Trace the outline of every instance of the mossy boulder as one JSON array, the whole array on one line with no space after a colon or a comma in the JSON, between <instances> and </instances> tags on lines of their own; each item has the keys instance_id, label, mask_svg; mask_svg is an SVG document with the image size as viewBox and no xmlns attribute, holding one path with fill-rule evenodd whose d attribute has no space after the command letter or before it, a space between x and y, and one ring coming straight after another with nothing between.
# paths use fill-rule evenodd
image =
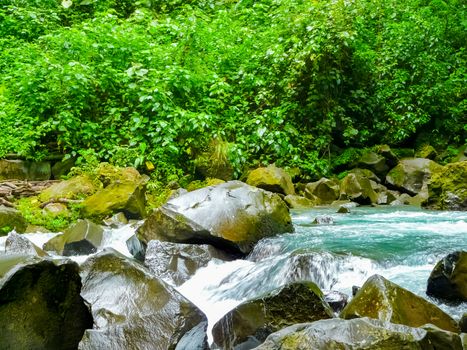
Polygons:
<instances>
[{"instance_id":1,"label":"mossy boulder","mask_svg":"<svg viewBox=\"0 0 467 350\"><path fill-rule=\"evenodd\" d=\"M0 256L0 349L42 349L59 350L76 349L85 329L92 327L93 321L89 310L80 294L81 284L78 264L67 260L63 261L44 260L37 257L12 255Z\"/></svg>"},{"instance_id":2,"label":"mossy boulder","mask_svg":"<svg viewBox=\"0 0 467 350\"><path fill-rule=\"evenodd\" d=\"M305 192L305 197L315 201L315 198L318 198L321 204L328 204L338 199L339 195L339 183L337 180L322 178L315 182L309 183L306 185Z\"/></svg>"},{"instance_id":3,"label":"mossy boulder","mask_svg":"<svg viewBox=\"0 0 467 350\"><path fill-rule=\"evenodd\" d=\"M368 169L359 168L355 168L348 171L349 174L355 174L355 175L360 177L364 177L375 182L379 184L381 183L381 179L375 173Z\"/></svg>"},{"instance_id":4,"label":"mossy boulder","mask_svg":"<svg viewBox=\"0 0 467 350\"><path fill-rule=\"evenodd\" d=\"M161 350L174 349L179 340L189 331L202 322L206 322L206 318L199 309L181 295L173 288L162 281L154 277L149 270L134 260L125 257L112 249L108 249L89 258L82 266L81 278L83 282L82 297L90 303L94 322L94 328L86 331L79 346L80 350L109 349L117 350L138 349L148 349Z\"/></svg>"},{"instance_id":5,"label":"mossy boulder","mask_svg":"<svg viewBox=\"0 0 467 350\"><path fill-rule=\"evenodd\" d=\"M322 320L290 326L270 335L263 344L259 346L254 350L306 350L310 349L317 350L342 349L362 350L373 349L400 350L461 350L460 337L456 333L444 332L453 339L451 345L439 341L439 335L434 335L425 329L415 328L364 317L350 320L335 319Z\"/></svg>"},{"instance_id":6,"label":"mossy boulder","mask_svg":"<svg viewBox=\"0 0 467 350\"><path fill-rule=\"evenodd\" d=\"M102 244L104 230L102 227L86 219L80 220L65 230L63 234L60 234L52 238L44 244L43 248L47 251L53 251L61 255L67 256L76 255L88 255L96 252L98 247Z\"/></svg>"},{"instance_id":7,"label":"mossy boulder","mask_svg":"<svg viewBox=\"0 0 467 350\"><path fill-rule=\"evenodd\" d=\"M360 204L366 204L377 203L378 197L376 193L373 189L369 179L366 177L361 176L354 173L350 173L341 181L340 188L340 199L342 200L346 199L349 200L354 201Z\"/></svg>"},{"instance_id":8,"label":"mossy boulder","mask_svg":"<svg viewBox=\"0 0 467 350\"><path fill-rule=\"evenodd\" d=\"M292 232L293 228L289 211L285 203L277 194L247 185L239 181L231 181L218 185L204 188L184 194L176 198L170 200L152 213L138 230L138 238L146 244L153 239L178 243L210 244L222 249L248 253L258 240L281 233Z\"/></svg>"},{"instance_id":9,"label":"mossy boulder","mask_svg":"<svg viewBox=\"0 0 467 350\"><path fill-rule=\"evenodd\" d=\"M137 183L141 181L142 177L140 173L133 167L119 167L103 162L105 163L100 163L96 170L97 178L103 185L105 187L111 184L117 182L122 183Z\"/></svg>"},{"instance_id":10,"label":"mossy boulder","mask_svg":"<svg viewBox=\"0 0 467 350\"><path fill-rule=\"evenodd\" d=\"M49 180L51 177L51 164L48 162L35 162L20 160L0 160L0 180L9 180L13 179L18 180L25 180L36 181Z\"/></svg>"},{"instance_id":11,"label":"mossy boulder","mask_svg":"<svg viewBox=\"0 0 467 350\"><path fill-rule=\"evenodd\" d=\"M310 208L318 204L317 203L317 202L305 197L296 195L289 195L285 196L284 200L290 208L295 209L299 209Z\"/></svg>"},{"instance_id":12,"label":"mossy boulder","mask_svg":"<svg viewBox=\"0 0 467 350\"><path fill-rule=\"evenodd\" d=\"M22 215L18 210L4 206L0 206L0 236L4 236L9 232L13 230L17 232L25 232L27 225L26 221Z\"/></svg>"},{"instance_id":13,"label":"mossy boulder","mask_svg":"<svg viewBox=\"0 0 467 350\"><path fill-rule=\"evenodd\" d=\"M414 156L417 158L424 158L434 160L437 156L438 154L436 150L433 146L426 144L422 146L416 151Z\"/></svg>"},{"instance_id":14,"label":"mossy boulder","mask_svg":"<svg viewBox=\"0 0 467 350\"><path fill-rule=\"evenodd\" d=\"M180 285L193 276L198 269L207 265L211 260L216 259L222 261L228 261L232 258L212 246L205 244L185 244L168 242L164 242L156 240L153 240L148 243L145 255L144 263L155 276L169 282L173 285Z\"/></svg>"},{"instance_id":15,"label":"mossy boulder","mask_svg":"<svg viewBox=\"0 0 467 350\"><path fill-rule=\"evenodd\" d=\"M428 279L427 290L427 295L451 302L467 302L467 251L456 251L446 256L436 264Z\"/></svg>"},{"instance_id":16,"label":"mossy boulder","mask_svg":"<svg viewBox=\"0 0 467 350\"><path fill-rule=\"evenodd\" d=\"M389 167L386 162L386 158L380 154L372 151L368 151L363 154L357 161L357 165L359 168L368 169L380 176L385 176L390 168Z\"/></svg>"},{"instance_id":17,"label":"mossy boulder","mask_svg":"<svg viewBox=\"0 0 467 350\"><path fill-rule=\"evenodd\" d=\"M91 196L85 199L82 204L82 214L88 218L103 218L111 215L117 212L123 212L128 218L135 219L140 219L146 216L146 200L145 195L147 178L140 178L136 181L117 181L98 191Z\"/></svg>"},{"instance_id":18,"label":"mossy boulder","mask_svg":"<svg viewBox=\"0 0 467 350\"><path fill-rule=\"evenodd\" d=\"M270 165L267 167L261 167L254 170L250 172L247 178L246 183L253 186L269 191L286 195L294 195L295 193L294 186L292 182L291 177L285 170L274 165Z\"/></svg>"},{"instance_id":19,"label":"mossy boulder","mask_svg":"<svg viewBox=\"0 0 467 350\"><path fill-rule=\"evenodd\" d=\"M340 317L346 319L350 319L358 317L368 317L377 319L388 322L406 325L412 327L419 327L425 324L430 323L442 329L453 332L459 333L459 328L456 321L454 320L435 305L390 281L379 275L372 275L359 290L353 299L347 305L341 313Z\"/></svg>"},{"instance_id":20,"label":"mossy boulder","mask_svg":"<svg viewBox=\"0 0 467 350\"><path fill-rule=\"evenodd\" d=\"M434 172L428 185L428 198L422 202L422 206L429 209L446 210L467 210L467 161L463 161L461 162L451 163Z\"/></svg>"},{"instance_id":21,"label":"mossy boulder","mask_svg":"<svg viewBox=\"0 0 467 350\"><path fill-rule=\"evenodd\" d=\"M45 202L55 199L59 199L63 198L68 199L77 199L85 197L90 195L97 191L98 188L95 183L87 176L77 176L70 179L56 183L41 192L38 197L40 201Z\"/></svg>"},{"instance_id":22,"label":"mossy boulder","mask_svg":"<svg viewBox=\"0 0 467 350\"><path fill-rule=\"evenodd\" d=\"M8 254L33 255L43 257L48 256L48 254L34 244L25 237L13 231L9 233L7 238L5 242L5 253Z\"/></svg>"},{"instance_id":23,"label":"mossy boulder","mask_svg":"<svg viewBox=\"0 0 467 350\"><path fill-rule=\"evenodd\" d=\"M415 158L411 159L402 159L397 166L390 170L386 177L386 181L387 185L407 193L411 195L415 195L425 189L433 173L440 171L442 171L443 167L429 159L421 158Z\"/></svg>"},{"instance_id":24,"label":"mossy boulder","mask_svg":"<svg viewBox=\"0 0 467 350\"><path fill-rule=\"evenodd\" d=\"M321 290L312 282L298 282L280 288L264 296L243 303L228 313L213 326L213 338L216 346L223 349L244 348L251 348L262 343L268 335L283 328L298 323L309 322L333 317L332 309L324 300Z\"/></svg>"}]
</instances>

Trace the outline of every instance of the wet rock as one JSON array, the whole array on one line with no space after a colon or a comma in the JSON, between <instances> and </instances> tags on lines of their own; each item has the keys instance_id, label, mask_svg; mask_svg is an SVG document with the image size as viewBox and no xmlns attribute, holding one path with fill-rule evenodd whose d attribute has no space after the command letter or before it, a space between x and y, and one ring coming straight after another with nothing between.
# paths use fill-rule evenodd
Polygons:
<instances>
[{"instance_id":1,"label":"wet rock","mask_svg":"<svg viewBox=\"0 0 467 350\"><path fill-rule=\"evenodd\" d=\"M354 298L356 294L357 294L361 287L357 286L352 286L352 295Z\"/></svg>"},{"instance_id":2,"label":"wet rock","mask_svg":"<svg viewBox=\"0 0 467 350\"><path fill-rule=\"evenodd\" d=\"M104 232L102 227L86 219L80 220L65 230L63 234L57 235L45 243L43 248L47 251L54 251L61 255L67 256L76 255L86 255L95 253L102 242Z\"/></svg>"},{"instance_id":3,"label":"wet rock","mask_svg":"<svg viewBox=\"0 0 467 350\"><path fill-rule=\"evenodd\" d=\"M377 199L376 204L382 205L386 205L391 203L395 201L398 197L394 191L382 191L377 194Z\"/></svg>"},{"instance_id":4,"label":"wet rock","mask_svg":"<svg viewBox=\"0 0 467 350\"><path fill-rule=\"evenodd\" d=\"M425 324L430 323L442 329L458 333L459 329L457 324L454 320L435 305L409 291L404 289L381 276L374 275L368 279L355 296L348 304L341 313L340 317L346 319L350 319L358 317L369 317L392 323L401 324L413 327L419 327Z\"/></svg>"},{"instance_id":5,"label":"wet rock","mask_svg":"<svg viewBox=\"0 0 467 350\"><path fill-rule=\"evenodd\" d=\"M370 182L367 178L355 175L351 173L346 176L341 182L340 189L340 199L347 199L356 202L360 204L369 204L377 202L377 195L373 189Z\"/></svg>"},{"instance_id":6,"label":"wet rock","mask_svg":"<svg viewBox=\"0 0 467 350\"><path fill-rule=\"evenodd\" d=\"M388 173L389 167L386 163L386 158L383 156L374 152L370 151L364 153L357 162L357 166L360 168L368 169L378 175L384 176Z\"/></svg>"},{"instance_id":7,"label":"wet rock","mask_svg":"<svg viewBox=\"0 0 467 350\"><path fill-rule=\"evenodd\" d=\"M7 238L5 242L5 254L33 255L42 257L49 256L43 250L35 245L25 237L13 231L9 233Z\"/></svg>"},{"instance_id":8,"label":"wet rock","mask_svg":"<svg viewBox=\"0 0 467 350\"><path fill-rule=\"evenodd\" d=\"M346 294L336 291L325 291L324 294L324 300L329 304L333 311L337 313L339 312L347 305L348 301L348 297Z\"/></svg>"},{"instance_id":9,"label":"wet rock","mask_svg":"<svg viewBox=\"0 0 467 350\"><path fill-rule=\"evenodd\" d=\"M169 195L168 200L176 198L184 194L188 193L188 191L186 189L182 188L177 188L179 189L172 190L171 194Z\"/></svg>"},{"instance_id":10,"label":"wet rock","mask_svg":"<svg viewBox=\"0 0 467 350\"><path fill-rule=\"evenodd\" d=\"M26 231L27 225L26 221L22 215L18 210L4 206L0 206L0 236L2 236L13 230L21 233Z\"/></svg>"},{"instance_id":11,"label":"wet rock","mask_svg":"<svg viewBox=\"0 0 467 350\"><path fill-rule=\"evenodd\" d=\"M288 208L297 209L310 208L316 205L317 205L317 201L314 201L308 198L296 195L289 195L285 196L284 200L287 204L290 207Z\"/></svg>"},{"instance_id":12,"label":"wet rock","mask_svg":"<svg viewBox=\"0 0 467 350\"><path fill-rule=\"evenodd\" d=\"M178 286L182 284L195 274L198 269L205 266L213 259L225 261L232 260L229 256L209 245L203 244L204 245L184 244L153 240L148 243L145 256L144 263L155 276L174 285Z\"/></svg>"},{"instance_id":13,"label":"wet rock","mask_svg":"<svg viewBox=\"0 0 467 350\"><path fill-rule=\"evenodd\" d=\"M444 167L428 159L420 158L415 158L413 159L402 159L397 166L390 170L386 177L386 183L390 186L407 193L411 195L415 195L424 189L427 185L432 173L439 171Z\"/></svg>"},{"instance_id":14,"label":"wet rock","mask_svg":"<svg viewBox=\"0 0 467 350\"><path fill-rule=\"evenodd\" d=\"M455 302L460 302L467 301L467 251L457 251L448 255L438 262L429 276L427 287L427 295L448 301Z\"/></svg>"},{"instance_id":15,"label":"wet rock","mask_svg":"<svg viewBox=\"0 0 467 350\"><path fill-rule=\"evenodd\" d=\"M427 324L421 327L421 328L427 331L427 337L426 337L429 341L430 345L435 349L458 350L463 350L462 342L461 339L457 333L446 331L435 326L431 324Z\"/></svg>"},{"instance_id":16,"label":"wet rock","mask_svg":"<svg viewBox=\"0 0 467 350\"><path fill-rule=\"evenodd\" d=\"M76 199L91 195L93 193L98 189L94 182L90 178L86 176L77 176L67 180L56 183L44 190L39 194L39 201L46 202L55 199Z\"/></svg>"},{"instance_id":17,"label":"wet rock","mask_svg":"<svg viewBox=\"0 0 467 350\"><path fill-rule=\"evenodd\" d=\"M67 260L63 261L51 261L29 256L0 256L0 349L55 349L59 350L76 349L85 329L92 327L92 317L86 304L80 295L81 283L78 264Z\"/></svg>"},{"instance_id":18,"label":"wet rock","mask_svg":"<svg viewBox=\"0 0 467 350\"><path fill-rule=\"evenodd\" d=\"M322 224L327 225L334 224L334 220L333 217L326 215L319 215L321 216L317 216L312 223L315 224L324 225Z\"/></svg>"},{"instance_id":19,"label":"wet rock","mask_svg":"<svg viewBox=\"0 0 467 350\"><path fill-rule=\"evenodd\" d=\"M245 253L249 252L258 240L281 233L293 231L290 214L285 202L276 194L250 186L238 181L232 181L218 185L199 189L171 200L153 212L138 230L138 238L146 244L153 239L178 243L210 244L222 249Z\"/></svg>"},{"instance_id":20,"label":"wet rock","mask_svg":"<svg viewBox=\"0 0 467 350\"><path fill-rule=\"evenodd\" d=\"M51 166L49 162L34 162L19 160L0 160L0 180L9 180L11 179L36 181L49 180L51 176Z\"/></svg>"},{"instance_id":21,"label":"wet rock","mask_svg":"<svg viewBox=\"0 0 467 350\"><path fill-rule=\"evenodd\" d=\"M323 295L319 288L313 282L300 282L285 286L257 299L244 302L228 313L213 326L213 337L215 345L223 349L250 349L262 343L268 335L292 324L315 321L332 317L332 310L324 300Z\"/></svg>"},{"instance_id":22,"label":"wet rock","mask_svg":"<svg viewBox=\"0 0 467 350\"><path fill-rule=\"evenodd\" d=\"M464 313L459 322L459 326L461 330L462 333L467 333L467 313Z\"/></svg>"},{"instance_id":23,"label":"wet rock","mask_svg":"<svg viewBox=\"0 0 467 350\"><path fill-rule=\"evenodd\" d=\"M207 334L206 332L207 326L207 322L202 322L196 326L185 334L176 345L175 350L209 350L210 348L208 344Z\"/></svg>"},{"instance_id":24,"label":"wet rock","mask_svg":"<svg viewBox=\"0 0 467 350\"><path fill-rule=\"evenodd\" d=\"M306 185L305 192L305 197L310 198L308 199L314 200L314 198L318 198L321 204L328 204L338 199L339 195L339 183L335 180L325 178L321 178L321 179L315 182L309 183Z\"/></svg>"},{"instance_id":25,"label":"wet rock","mask_svg":"<svg viewBox=\"0 0 467 350\"><path fill-rule=\"evenodd\" d=\"M91 304L91 308L94 319L94 329L86 331L78 349L86 350L103 349L123 350L132 349L150 349L159 350L174 349L176 345L184 335L202 322L206 322L206 318L199 309L181 295L173 288L153 276L150 271L135 261L127 258L113 250L109 249L90 257L82 266L81 276L83 281L82 296Z\"/></svg>"},{"instance_id":26,"label":"wet rock","mask_svg":"<svg viewBox=\"0 0 467 350\"><path fill-rule=\"evenodd\" d=\"M364 317L349 320L337 319L322 320L290 326L270 335L263 344L254 350L286 350L309 349L318 350L341 349L395 349L420 350L453 349L460 350L454 342L454 348L438 348L433 345L428 332L424 329L389 323L379 320ZM458 339L459 335L451 333L454 339Z\"/></svg>"},{"instance_id":27,"label":"wet rock","mask_svg":"<svg viewBox=\"0 0 467 350\"><path fill-rule=\"evenodd\" d=\"M123 212L118 212L110 217L110 218L103 220L104 224L112 228L118 228L128 224L128 220Z\"/></svg>"},{"instance_id":28,"label":"wet rock","mask_svg":"<svg viewBox=\"0 0 467 350\"><path fill-rule=\"evenodd\" d=\"M409 204L412 197L406 193L402 193L400 196L396 197L396 199L389 203L392 206L408 205Z\"/></svg>"},{"instance_id":29,"label":"wet rock","mask_svg":"<svg viewBox=\"0 0 467 350\"><path fill-rule=\"evenodd\" d=\"M274 165L270 165L267 167L261 167L254 170L250 172L246 181L247 184L269 191L286 195L294 195L295 191L290 175L281 168L279 168Z\"/></svg>"},{"instance_id":30,"label":"wet rock","mask_svg":"<svg viewBox=\"0 0 467 350\"><path fill-rule=\"evenodd\" d=\"M127 239L125 243L126 243L127 248L131 255L136 259L141 262L144 262L146 251L146 246L138 239L136 234L133 234L132 236Z\"/></svg>"},{"instance_id":31,"label":"wet rock","mask_svg":"<svg viewBox=\"0 0 467 350\"><path fill-rule=\"evenodd\" d=\"M467 161L452 163L434 172L430 182L428 184L428 197L422 204L422 206L429 209L446 210L467 210Z\"/></svg>"},{"instance_id":32,"label":"wet rock","mask_svg":"<svg viewBox=\"0 0 467 350\"><path fill-rule=\"evenodd\" d=\"M350 209L348 207L344 206L340 206L338 210L337 209L337 213L345 214L346 213L350 213Z\"/></svg>"}]
</instances>

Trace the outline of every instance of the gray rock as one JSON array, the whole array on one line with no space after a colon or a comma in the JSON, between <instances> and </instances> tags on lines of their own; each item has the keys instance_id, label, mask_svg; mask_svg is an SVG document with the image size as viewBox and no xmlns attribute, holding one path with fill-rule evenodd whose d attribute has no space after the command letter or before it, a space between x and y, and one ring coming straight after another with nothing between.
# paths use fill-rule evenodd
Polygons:
<instances>
[{"instance_id":1,"label":"gray rock","mask_svg":"<svg viewBox=\"0 0 467 350\"><path fill-rule=\"evenodd\" d=\"M334 224L334 220L333 217L326 215L319 215L321 216L317 216L312 223L315 224L323 225L327 225Z\"/></svg>"},{"instance_id":2,"label":"gray rock","mask_svg":"<svg viewBox=\"0 0 467 350\"><path fill-rule=\"evenodd\" d=\"M328 204L338 199L339 195L339 183L335 180L325 178L321 178L321 179L315 182L309 183L306 185L305 192L305 197L310 198L308 199L315 200L316 197L319 199L321 204Z\"/></svg>"},{"instance_id":3,"label":"gray rock","mask_svg":"<svg viewBox=\"0 0 467 350\"><path fill-rule=\"evenodd\" d=\"M38 256L49 256L44 251L35 245L25 237L13 231L9 233L7 238L5 242L5 253L8 254L33 255Z\"/></svg>"}]
</instances>

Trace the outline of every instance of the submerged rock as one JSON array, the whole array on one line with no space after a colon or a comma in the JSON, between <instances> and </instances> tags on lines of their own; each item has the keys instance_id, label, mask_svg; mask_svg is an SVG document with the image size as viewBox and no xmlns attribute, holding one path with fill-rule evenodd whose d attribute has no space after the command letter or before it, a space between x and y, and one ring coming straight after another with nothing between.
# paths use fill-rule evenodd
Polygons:
<instances>
[{"instance_id":1,"label":"submerged rock","mask_svg":"<svg viewBox=\"0 0 467 350\"><path fill-rule=\"evenodd\" d=\"M122 350L133 349L149 349L160 350L173 349L186 333L202 322L206 322L206 318L199 309L181 295L173 288L153 276L150 271L135 261L125 257L113 250L109 249L90 257L82 266L81 276L83 281L82 296L91 304L91 308L94 319L94 329L86 331L78 348L87 350L102 349Z\"/></svg>"},{"instance_id":2,"label":"submerged rock","mask_svg":"<svg viewBox=\"0 0 467 350\"><path fill-rule=\"evenodd\" d=\"M438 262L429 276L427 287L427 295L448 301L455 302L463 302L467 301L467 251L457 251L448 255Z\"/></svg>"},{"instance_id":3,"label":"submerged rock","mask_svg":"<svg viewBox=\"0 0 467 350\"><path fill-rule=\"evenodd\" d=\"M290 326L270 335L256 350L309 350L350 349L354 350L375 349L438 350L444 349L461 350L459 335L448 332L454 341L449 347L435 347L432 337L427 330L400 325L364 317L349 320L337 319L322 320Z\"/></svg>"},{"instance_id":4,"label":"submerged rock","mask_svg":"<svg viewBox=\"0 0 467 350\"><path fill-rule=\"evenodd\" d=\"M467 161L461 161L463 162L452 163L447 165L434 173L428 185L428 197L422 204L422 206L429 209L448 210L467 210Z\"/></svg>"},{"instance_id":5,"label":"submerged rock","mask_svg":"<svg viewBox=\"0 0 467 350\"><path fill-rule=\"evenodd\" d=\"M274 165L270 165L267 167L261 167L254 170L250 172L246 181L247 184L253 186L261 188L265 190L286 195L294 195L295 191L290 175L281 168L279 168Z\"/></svg>"},{"instance_id":6,"label":"submerged rock","mask_svg":"<svg viewBox=\"0 0 467 350\"><path fill-rule=\"evenodd\" d=\"M334 224L334 218L328 215L320 215L315 218L312 223L314 224L325 225L329 225Z\"/></svg>"},{"instance_id":7,"label":"submerged rock","mask_svg":"<svg viewBox=\"0 0 467 350\"><path fill-rule=\"evenodd\" d=\"M51 239L44 244L44 249L47 251L54 251L61 255L67 256L76 255L86 255L95 253L102 242L104 232L102 227L86 219L80 220L65 230L64 233L56 236Z\"/></svg>"},{"instance_id":8,"label":"submerged rock","mask_svg":"<svg viewBox=\"0 0 467 350\"><path fill-rule=\"evenodd\" d=\"M206 244L200 245L175 243L153 240L148 243L144 263L155 276L178 286L182 284L190 278L200 268L205 266L213 259L224 260L222 261L232 260L227 255L211 246Z\"/></svg>"},{"instance_id":9,"label":"submerged rock","mask_svg":"<svg viewBox=\"0 0 467 350\"><path fill-rule=\"evenodd\" d=\"M7 238L5 242L5 253L9 254L34 255L44 257L49 255L40 248L35 245L25 237L19 234L14 231L9 233Z\"/></svg>"},{"instance_id":10,"label":"submerged rock","mask_svg":"<svg viewBox=\"0 0 467 350\"><path fill-rule=\"evenodd\" d=\"M92 327L92 317L86 304L80 295L81 283L78 265L71 261L51 261L29 256L7 255L0 257L0 349L46 349L69 350L76 349L85 329Z\"/></svg>"},{"instance_id":11,"label":"submerged rock","mask_svg":"<svg viewBox=\"0 0 467 350\"><path fill-rule=\"evenodd\" d=\"M341 313L340 317L346 319L350 319L358 317L369 317L392 323L401 324L413 327L419 327L425 324L430 323L442 329L453 332L459 332L458 323L435 305L409 291L404 289L381 276L377 275L372 275L359 290L353 299L347 305Z\"/></svg>"},{"instance_id":12,"label":"submerged rock","mask_svg":"<svg viewBox=\"0 0 467 350\"><path fill-rule=\"evenodd\" d=\"M22 215L18 210L4 206L0 206L0 236L6 235L10 231L14 230L21 233L25 231L27 227L27 223Z\"/></svg>"},{"instance_id":13,"label":"submerged rock","mask_svg":"<svg viewBox=\"0 0 467 350\"><path fill-rule=\"evenodd\" d=\"M182 243L211 244L222 249L248 253L256 242L262 238L293 231L290 214L285 202L276 194L254 187L245 184L239 181L232 181L218 185L199 189L170 200L152 213L138 230L138 238L146 244L152 239Z\"/></svg>"},{"instance_id":14,"label":"submerged rock","mask_svg":"<svg viewBox=\"0 0 467 350\"><path fill-rule=\"evenodd\" d=\"M328 304L324 301L322 291L312 282L298 282L280 288L264 296L243 303L228 313L213 326L213 337L215 345L223 349L250 349L262 343L268 335L292 324L315 321L332 317L332 311Z\"/></svg>"}]
</instances>

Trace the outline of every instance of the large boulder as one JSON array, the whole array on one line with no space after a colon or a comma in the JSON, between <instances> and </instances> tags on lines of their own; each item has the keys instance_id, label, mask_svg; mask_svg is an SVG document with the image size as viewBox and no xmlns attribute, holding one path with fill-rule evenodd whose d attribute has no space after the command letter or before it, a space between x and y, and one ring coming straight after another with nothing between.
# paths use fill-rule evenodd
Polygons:
<instances>
[{"instance_id":1,"label":"large boulder","mask_svg":"<svg viewBox=\"0 0 467 350\"><path fill-rule=\"evenodd\" d=\"M386 177L386 183L394 188L408 193L411 195L415 195L427 188L427 184L433 172L440 171L443 167L431 160L423 158L414 158L412 159L402 159L397 166L390 170Z\"/></svg>"},{"instance_id":2,"label":"large boulder","mask_svg":"<svg viewBox=\"0 0 467 350\"><path fill-rule=\"evenodd\" d=\"M269 191L286 195L294 195L295 193L294 186L291 179L291 176L281 168L279 168L274 165L270 165L267 167L261 167L254 170L249 173L246 183L252 186L258 187L263 189Z\"/></svg>"},{"instance_id":3,"label":"large boulder","mask_svg":"<svg viewBox=\"0 0 467 350\"><path fill-rule=\"evenodd\" d=\"M15 255L5 255L0 257L0 349L76 349L85 329L92 327L93 322L89 309L80 295L81 283L78 264L68 260L62 261L44 260L36 257Z\"/></svg>"},{"instance_id":4,"label":"large boulder","mask_svg":"<svg viewBox=\"0 0 467 350\"><path fill-rule=\"evenodd\" d=\"M425 324L430 323L442 329L453 332L459 333L459 328L456 321L454 320L435 305L409 291L404 289L381 276L377 275L372 275L359 290L353 299L347 305L340 314L340 318L349 319L360 317L368 317L382 320L388 322L406 325L412 327L419 327Z\"/></svg>"},{"instance_id":5,"label":"large boulder","mask_svg":"<svg viewBox=\"0 0 467 350\"><path fill-rule=\"evenodd\" d=\"M168 242L164 242L156 240L153 240L148 243L146 251L144 263L155 276L177 286L182 284L190 278L198 269L207 265L211 260L216 259L224 261L232 259L224 253L209 245L205 244L185 244Z\"/></svg>"},{"instance_id":6,"label":"large boulder","mask_svg":"<svg viewBox=\"0 0 467 350\"><path fill-rule=\"evenodd\" d=\"M309 349L318 350L341 349L363 350L368 349L442 350L462 350L459 334L445 332L453 341L449 344L438 340L438 335L434 335L428 330L400 325L365 317L350 320L335 319L322 320L290 326L270 335L263 344L259 346L254 350L301 350Z\"/></svg>"},{"instance_id":7,"label":"large boulder","mask_svg":"<svg viewBox=\"0 0 467 350\"><path fill-rule=\"evenodd\" d=\"M467 161L460 162L449 164L435 172L431 178L431 180L428 184L428 198L422 204L422 206L430 209L449 210L467 210Z\"/></svg>"},{"instance_id":8,"label":"large boulder","mask_svg":"<svg viewBox=\"0 0 467 350\"><path fill-rule=\"evenodd\" d=\"M416 151L414 156L417 158L425 158L433 160L438 156L437 152L433 146L426 144L422 146Z\"/></svg>"},{"instance_id":9,"label":"large boulder","mask_svg":"<svg viewBox=\"0 0 467 350\"><path fill-rule=\"evenodd\" d=\"M7 238L5 242L5 253L12 255L16 254L25 255L32 255L44 257L48 255L42 249L38 247L25 237L19 234L14 231L9 233Z\"/></svg>"},{"instance_id":10,"label":"large boulder","mask_svg":"<svg viewBox=\"0 0 467 350\"><path fill-rule=\"evenodd\" d=\"M35 162L19 160L0 160L0 180L8 180L12 179L19 180L25 180L36 181L49 180L51 176L51 166L49 162Z\"/></svg>"},{"instance_id":11,"label":"large boulder","mask_svg":"<svg viewBox=\"0 0 467 350\"><path fill-rule=\"evenodd\" d=\"M427 295L448 301L455 302L467 302L467 251L456 251L448 255L438 262L429 276L427 287Z\"/></svg>"},{"instance_id":12,"label":"large boulder","mask_svg":"<svg viewBox=\"0 0 467 350\"><path fill-rule=\"evenodd\" d=\"M280 288L264 296L243 303L228 313L213 326L213 337L215 345L222 349L245 348L251 348L262 343L268 335L283 328L298 323L309 322L333 317L332 309L324 300L321 290L312 282L298 282Z\"/></svg>"},{"instance_id":13,"label":"large boulder","mask_svg":"<svg viewBox=\"0 0 467 350\"><path fill-rule=\"evenodd\" d=\"M132 259L127 258L113 250L109 249L90 257L82 266L81 276L83 281L82 296L91 304L91 308L94 319L94 329L86 331L78 348L83 350L106 349L122 350L131 349L149 349L160 350L173 349L182 337L200 323L205 322L206 318L199 309L181 295L173 288L153 276L150 271Z\"/></svg>"},{"instance_id":14,"label":"large boulder","mask_svg":"<svg viewBox=\"0 0 467 350\"><path fill-rule=\"evenodd\" d=\"M76 199L91 195L92 193L96 192L97 188L96 184L87 176L77 176L67 180L56 183L44 190L39 194L39 201L45 202L56 199L55 200L63 198L70 199Z\"/></svg>"},{"instance_id":15,"label":"large boulder","mask_svg":"<svg viewBox=\"0 0 467 350\"><path fill-rule=\"evenodd\" d=\"M324 204L328 204L338 199L339 195L339 185L338 181L330 179L325 178L321 178L321 179L315 182L309 183L306 185L305 192L305 197L306 197L312 200L319 199L320 203Z\"/></svg>"},{"instance_id":16,"label":"large boulder","mask_svg":"<svg viewBox=\"0 0 467 350\"><path fill-rule=\"evenodd\" d=\"M305 197L297 195L289 195L285 196L284 200L290 208L295 209L299 209L310 208L318 204L317 203L317 202Z\"/></svg>"},{"instance_id":17,"label":"large boulder","mask_svg":"<svg viewBox=\"0 0 467 350\"><path fill-rule=\"evenodd\" d=\"M176 198L170 200L152 213L138 230L138 238L146 244L154 239L179 243L208 243L220 248L244 253L248 253L256 242L262 238L285 232L292 232L293 228L289 211L284 201L276 194L254 187L245 184L239 181L232 181L218 185L204 188L184 194Z\"/></svg>"},{"instance_id":18,"label":"large boulder","mask_svg":"<svg viewBox=\"0 0 467 350\"><path fill-rule=\"evenodd\" d=\"M360 204L367 204L376 203L378 199L378 195L376 193L373 189L369 179L365 177L358 175L354 173L350 173L341 181L340 188L340 200L347 199L356 202Z\"/></svg>"},{"instance_id":19,"label":"large boulder","mask_svg":"<svg viewBox=\"0 0 467 350\"><path fill-rule=\"evenodd\" d=\"M0 206L0 236L6 235L10 231L14 230L17 232L25 232L27 225L26 221L22 215L18 210L4 206Z\"/></svg>"},{"instance_id":20,"label":"large boulder","mask_svg":"<svg viewBox=\"0 0 467 350\"><path fill-rule=\"evenodd\" d=\"M86 219L80 220L66 229L64 233L56 236L52 238L44 244L43 248L47 251L53 251L61 255L67 256L76 255L88 255L96 252L98 247L102 244L104 230L102 227Z\"/></svg>"},{"instance_id":21,"label":"large boulder","mask_svg":"<svg viewBox=\"0 0 467 350\"><path fill-rule=\"evenodd\" d=\"M390 168L386 163L386 158L380 154L375 152L369 151L363 154L357 161L357 166L364 169L368 169L380 176L385 176Z\"/></svg>"}]
</instances>

